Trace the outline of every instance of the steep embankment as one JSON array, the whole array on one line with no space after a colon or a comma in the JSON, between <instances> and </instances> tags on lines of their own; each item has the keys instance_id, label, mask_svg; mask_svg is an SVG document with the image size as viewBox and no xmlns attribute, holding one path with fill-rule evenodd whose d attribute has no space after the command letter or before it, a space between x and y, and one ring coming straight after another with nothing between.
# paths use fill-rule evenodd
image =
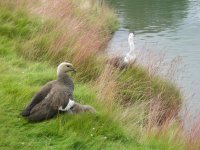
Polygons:
<instances>
[{"instance_id":1,"label":"steep embankment","mask_svg":"<svg viewBox=\"0 0 200 150\"><path fill-rule=\"evenodd\" d=\"M68 1L60 0L55 2L51 1L34 1L30 2L24 1L0 1L0 87L0 118L1 122L0 127L0 149L92 149L179 149L183 149L184 145L180 142L173 142L173 138L177 138L177 134L155 129L158 124L163 124L167 118L171 118L175 114L174 110L178 109L180 102L180 97L179 93L174 86L156 77L151 76L143 69L139 67L130 68L122 72L108 65L104 61L105 59L98 55L102 51L110 37L112 32L116 30L117 22L115 17L110 9L105 6L92 1ZM75 81L75 99L84 104L90 104L96 108L98 112L96 115L92 114L84 114L72 116L68 115L62 115L51 120L35 124L30 124L23 118L19 114L23 107L28 103L35 92L44 84L48 81L56 78L56 64L64 60L71 61L79 71L76 75L72 75ZM150 132L153 127L154 133Z\"/></svg>"}]
</instances>

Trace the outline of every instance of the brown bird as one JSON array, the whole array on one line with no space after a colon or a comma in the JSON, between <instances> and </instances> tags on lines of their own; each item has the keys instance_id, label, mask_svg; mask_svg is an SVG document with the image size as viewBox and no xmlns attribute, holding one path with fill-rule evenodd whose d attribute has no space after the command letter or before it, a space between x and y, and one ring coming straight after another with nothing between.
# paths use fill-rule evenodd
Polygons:
<instances>
[{"instance_id":1,"label":"brown bird","mask_svg":"<svg viewBox=\"0 0 200 150\"><path fill-rule=\"evenodd\" d=\"M67 72L71 71L76 72L71 63L63 62L57 68L57 80L51 81L45 84L38 93L36 93L31 102L21 113L22 116L27 117L28 120L36 122L46 120L44 119L49 119L56 115L59 111L59 107L66 107L69 101L69 99L73 99L73 97L74 85L72 80L67 74Z\"/></svg>"},{"instance_id":2,"label":"brown bird","mask_svg":"<svg viewBox=\"0 0 200 150\"><path fill-rule=\"evenodd\" d=\"M85 112L96 113L96 111L92 106L88 105L83 105L79 103L75 102L74 101L74 105L68 110L66 111L70 114L76 114Z\"/></svg>"}]
</instances>

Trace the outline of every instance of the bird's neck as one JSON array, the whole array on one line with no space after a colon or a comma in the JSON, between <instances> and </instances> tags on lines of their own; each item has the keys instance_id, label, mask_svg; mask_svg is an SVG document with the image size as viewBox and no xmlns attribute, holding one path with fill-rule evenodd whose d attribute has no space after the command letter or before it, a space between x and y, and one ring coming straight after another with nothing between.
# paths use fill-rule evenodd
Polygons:
<instances>
[{"instance_id":1,"label":"bird's neck","mask_svg":"<svg viewBox=\"0 0 200 150\"><path fill-rule=\"evenodd\" d=\"M69 88L69 91L70 89L72 93L74 90L74 84L72 80L67 74L68 73L59 73L58 75L58 79L57 80L61 83L65 85ZM72 97L69 98L73 99L73 95Z\"/></svg>"},{"instance_id":2,"label":"bird's neck","mask_svg":"<svg viewBox=\"0 0 200 150\"><path fill-rule=\"evenodd\" d=\"M70 80L71 80L69 76L68 77L67 73L58 73L58 81L60 81L64 83L66 83Z\"/></svg>"},{"instance_id":3,"label":"bird's neck","mask_svg":"<svg viewBox=\"0 0 200 150\"><path fill-rule=\"evenodd\" d=\"M130 50L129 53L128 51L129 55L134 55L135 53L135 46L133 41L131 40L129 40L129 46Z\"/></svg>"}]
</instances>

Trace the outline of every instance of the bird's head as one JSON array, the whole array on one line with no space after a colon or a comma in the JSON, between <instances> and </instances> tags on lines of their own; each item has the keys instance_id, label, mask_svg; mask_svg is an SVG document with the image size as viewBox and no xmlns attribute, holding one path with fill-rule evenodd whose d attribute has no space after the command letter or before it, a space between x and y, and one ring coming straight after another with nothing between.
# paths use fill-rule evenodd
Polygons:
<instances>
[{"instance_id":1,"label":"bird's head","mask_svg":"<svg viewBox=\"0 0 200 150\"><path fill-rule=\"evenodd\" d=\"M57 68L57 75L61 74L62 73L66 73L70 71L76 72L76 71L71 63L65 62L63 62L60 64L59 65Z\"/></svg>"},{"instance_id":2,"label":"bird's head","mask_svg":"<svg viewBox=\"0 0 200 150\"><path fill-rule=\"evenodd\" d=\"M132 33L130 33L128 39L129 41L133 41L134 39L134 34Z\"/></svg>"}]
</instances>

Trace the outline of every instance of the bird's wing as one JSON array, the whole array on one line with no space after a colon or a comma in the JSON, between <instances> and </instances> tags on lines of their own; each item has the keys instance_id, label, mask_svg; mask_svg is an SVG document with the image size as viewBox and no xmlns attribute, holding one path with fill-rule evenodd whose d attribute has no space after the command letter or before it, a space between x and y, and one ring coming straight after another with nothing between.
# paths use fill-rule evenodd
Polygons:
<instances>
[{"instance_id":1,"label":"bird's wing","mask_svg":"<svg viewBox=\"0 0 200 150\"><path fill-rule=\"evenodd\" d=\"M52 84L56 81L53 81L49 82L42 87L39 92L36 93L33 97L31 101L28 105L21 113L22 116L27 116L31 113L30 112L34 106L41 102L46 97L50 91L52 87Z\"/></svg>"},{"instance_id":2,"label":"bird's wing","mask_svg":"<svg viewBox=\"0 0 200 150\"><path fill-rule=\"evenodd\" d=\"M51 101L50 105L54 110L55 108L57 111L60 106L65 107L66 107L72 94L70 89L64 86L57 86L59 87L55 87L51 90L50 94L46 97L47 100L45 101Z\"/></svg>"},{"instance_id":3,"label":"bird's wing","mask_svg":"<svg viewBox=\"0 0 200 150\"><path fill-rule=\"evenodd\" d=\"M31 121L40 121L51 118L57 114L60 106L66 107L69 101L70 95L69 89L67 87L59 86L54 86L49 93L45 98L43 101L38 104L32 109L28 118Z\"/></svg>"}]
</instances>

